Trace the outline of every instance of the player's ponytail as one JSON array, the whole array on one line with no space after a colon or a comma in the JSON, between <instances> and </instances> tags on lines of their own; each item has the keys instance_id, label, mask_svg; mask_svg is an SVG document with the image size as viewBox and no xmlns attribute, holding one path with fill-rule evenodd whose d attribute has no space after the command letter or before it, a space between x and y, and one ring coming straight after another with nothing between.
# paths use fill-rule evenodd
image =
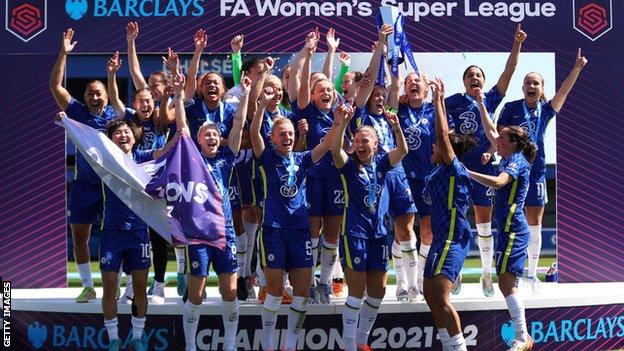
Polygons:
<instances>
[{"instance_id":1,"label":"player's ponytail","mask_svg":"<svg viewBox=\"0 0 624 351\"><path fill-rule=\"evenodd\" d=\"M515 142L517 146L515 151L519 151L522 152L528 162L532 164L535 159L537 154L537 148L535 144L530 140L527 132L523 128L516 126L507 126L506 128L510 141Z\"/></svg>"}]
</instances>

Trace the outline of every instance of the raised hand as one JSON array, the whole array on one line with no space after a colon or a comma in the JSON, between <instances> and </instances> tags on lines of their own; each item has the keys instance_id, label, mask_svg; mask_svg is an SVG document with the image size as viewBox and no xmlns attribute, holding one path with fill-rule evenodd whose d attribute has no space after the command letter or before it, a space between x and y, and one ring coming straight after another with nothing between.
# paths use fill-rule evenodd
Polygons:
<instances>
[{"instance_id":1,"label":"raised hand","mask_svg":"<svg viewBox=\"0 0 624 351\"><path fill-rule=\"evenodd\" d=\"M388 111L383 106L382 110L386 118L392 129L392 130L396 130L396 128L400 128L400 125L399 120L396 114L392 112Z\"/></svg>"},{"instance_id":2,"label":"raised hand","mask_svg":"<svg viewBox=\"0 0 624 351\"><path fill-rule=\"evenodd\" d=\"M309 130L309 126L306 119L302 119L298 121L298 125L297 126L300 138L301 137L307 135L307 134Z\"/></svg>"},{"instance_id":3,"label":"raised hand","mask_svg":"<svg viewBox=\"0 0 624 351\"><path fill-rule=\"evenodd\" d=\"M372 81L371 76L369 72L365 72L363 75L362 79L357 83L358 85L358 89L365 89L371 85L372 83Z\"/></svg>"},{"instance_id":4,"label":"raised hand","mask_svg":"<svg viewBox=\"0 0 624 351\"><path fill-rule=\"evenodd\" d=\"M178 73L172 77L172 81L171 85L175 93L178 94L184 91L185 81L185 76L182 74Z\"/></svg>"},{"instance_id":5,"label":"raised hand","mask_svg":"<svg viewBox=\"0 0 624 351\"><path fill-rule=\"evenodd\" d=\"M122 61L120 58L119 53L117 50L113 55L107 62L107 73L112 74L113 74L117 73L120 67L121 67Z\"/></svg>"},{"instance_id":6,"label":"raised hand","mask_svg":"<svg viewBox=\"0 0 624 351\"><path fill-rule=\"evenodd\" d=\"M485 98L483 92L481 88L476 88L475 91L476 91L476 95L475 99L479 104L483 103Z\"/></svg>"},{"instance_id":7,"label":"raised hand","mask_svg":"<svg viewBox=\"0 0 624 351\"><path fill-rule=\"evenodd\" d=\"M391 25L387 24L383 24L381 28L379 30L379 34L378 38L379 44L384 45L386 44L387 40L387 36L393 32L393 28Z\"/></svg>"},{"instance_id":8,"label":"raised hand","mask_svg":"<svg viewBox=\"0 0 624 351\"><path fill-rule=\"evenodd\" d=\"M344 66L350 66L351 60L350 56L348 53L344 52L340 52L338 59Z\"/></svg>"},{"instance_id":9,"label":"raised hand","mask_svg":"<svg viewBox=\"0 0 624 351\"><path fill-rule=\"evenodd\" d=\"M232 38L230 42L231 48L233 53L241 52L243 44L244 44L244 35L236 35L236 36Z\"/></svg>"},{"instance_id":10,"label":"raised hand","mask_svg":"<svg viewBox=\"0 0 624 351\"><path fill-rule=\"evenodd\" d=\"M198 29L193 38L194 43L195 47L195 51L200 52L204 50L207 45L208 37L205 30L203 29Z\"/></svg>"},{"instance_id":11,"label":"raised hand","mask_svg":"<svg viewBox=\"0 0 624 351\"><path fill-rule=\"evenodd\" d=\"M77 43L77 41L72 41L74 33L74 31L72 28L68 28L67 31L63 32L63 38L61 48L61 52L65 54L67 54L71 52L74 48Z\"/></svg>"},{"instance_id":12,"label":"raised hand","mask_svg":"<svg viewBox=\"0 0 624 351\"><path fill-rule=\"evenodd\" d=\"M307 34L305 44L306 52L310 57L315 52L317 47L318 41L317 32L312 31ZM318 27L317 30L318 32Z\"/></svg>"},{"instance_id":13,"label":"raised hand","mask_svg":"<svg viewBox=\"0 0 624 351\"><path fill-rule=\"evenodd\" d=\"M262 91L261 98L261 103L266 104L271 100L272 100L275 95L275 91L272 87L268 86L269 87L265 87Z\"/></svg>"},{"instance_id":14,"label":"raised hand","mask_svg":"<svg viewBox=\"0 0 624 351\"><path fill-rule=\"evenodd\" d=\"M54 118L55 122L61 122L62 117L67 117L66 113L63 111L59 111L61 112L57 112Z\"/></svg>"},{"instance_id":15,"label":"raised hand","mask_svg":"<svg viewBox=\"0 0 624 351\"><path fill-rule=\"evenodd\" d=\"M173 96L175 93L173 86L170 84L166 84L163 91L163 97L166 97Z\"/></svg>"},{"instance_id":16,"label":"raised hand","mask_svg":"<svg viewBox=\"0 0 624 351\"><path fill-rule=\"evenodd\" d=\"M344 125L348 124L351 120L353 116L355 111L354 111L353 107L341 103L340 105L336 107L336 109L334 113L334 122L340 125Z\"/></svg>"},{"instance_id":17,"label":"raised hand","mask_svg":"<svg viewBox=\"0 0 624 351\"><path fill-rule=\"evenodd\" d=\"M263 66L264 71L271 71L273 68L275 63L275 59L271 57L267 57L263 60L264 68Z\"/></svg>"},{"instance_id":18,"label":"raised hand","mask_svg":"<svg viewBox=\"0 0 624 351\"><path fill-rule=\"evenodd\" d=\"M126 37L127 41L135 41L138 36L139 31L139 27L137 22L129 22L126 27Z\"/></svg>"},{"instance_id":19,"label":"raised hand","mask_svg":"<svg viewBox=\"0 0 624 351\"><path fill-rule=\"evenodd\" d=\"M588 62L588 60L582 55L581 48L579 48L577 52L577 55L574 68L575 69L579 71L581 71Z\"/></svg>"},{"instance_id":20,"label":"raised hand","mask_svg":"<svg viewBox=\"0 0 624 351\"><path fill-rule=\"evenodd\" d=\"M514 41L520 43L521 43L526 40L527 36L526 32L525 32L521 29L521 25L522 24L518 23L514 36Z\"/></svg>"},{"instance_id":21,"label":"raised hand","mask_svg":"<svg viewBox=\"0 0 624 351\"><path fill-rule=\"evenodd\" d=\"M332 51L335 52L338 47L340 42L340 38L336 38L335 35L335 29L330 27L326 35L326 39L328 48L328 51Z\"/></svg>"},{"instance_id":22,"label":"raised hand","mask_svg":"<svg viewBox=\"0 0 624 351\"><path fill-rule=\"evenodd\" d=\"M177 54L169 46L168 50L167 57L162 56L162 58L163 62L169 71L173 73L177 72L177 70L179 66L179 58Z\"/></svg>"},{"instance_id":23,"label":"raised hand","mask_svg":"<svg viewBox=\"0 0 624 351\"><path fill-rule=\"evenodd\" d=\"M429 86L431 87L432 91L432 95L433 101L440 100L438 101L443 101L444 99L444 84L440 78L435 78L434 80L429 82Z\"/></svg>"},{"instance_id":24,"label":"raised hand","mask_svg":"<svg viewBox=\"0 0 624 351\"><path fill-rule=\"evenodd\" d=\"M250 77L248 76L243 72L241 77L240 86L244 94L249 94L249 93L251 89L251 85L252 81Z\"/></svg>"}]
</instances>

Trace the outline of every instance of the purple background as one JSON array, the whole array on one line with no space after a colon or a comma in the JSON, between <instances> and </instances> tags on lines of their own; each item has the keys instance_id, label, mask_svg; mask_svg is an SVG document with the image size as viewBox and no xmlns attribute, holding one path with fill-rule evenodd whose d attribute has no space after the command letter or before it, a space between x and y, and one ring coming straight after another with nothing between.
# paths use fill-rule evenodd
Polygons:
<instances>
[{"instance_id":1,"label":"purple background","mask_svg":"<svg viewBox=\"0 0 624 351\"><path fill-rule=\"evenodd\" d=\"M305 31L317 25L324 34L328 26L335 26L341 41L341 51L368 51L375 34L374 17L253 17L255 10L252 1L247 1L252 17L219 17L219 1L204 1L205 12L202 17L154 18L93 18L90 14L76 22L64 12L64 1L48 1L47 29L26 44L5 30L0 31L4 54L0 55L0 64L3 69L2 127L0 132L1 148L0 240L0 276L14 282L14 287L60 287L65 285L66 253L64 141L62 129L52 124L52 117L58 110L48 89L48 78L58 50L62 30L70 26L76 29L77 53L108 52L125 49L125 24L130 20L139 20L138 50L162 52L170 45L179 51L192 51L192 37L197 28L206 28L210 37L207 52L228 52L230 38L237 33L246 34L244 52L296 51L300 48ZM619 22L624 16L624 6L614 0L613 29L594 42L573 29L573 0L554 1L558 9L554 17L525 18L522 24L529 37L523 46L523 52L555 52L557 87L565 77L573 64L577 47L581 47L589 61L558 118L558 239L560 281L624 281L624 240L620 240L624 231L622 198L624 189L620 170L624 169L624 150L621 146L622 129L619 122L624 110L624 31ZM516 24L507 18L465 17L463 11L464 1L459 1L452 17L421 17L420 23L406 17L405 30L415 52L508 52ZM478 1L473 0L471 4L473 11ZM379 1L370 1L375 9Z\"/></svg>"},{"instance_id":2,"label":"purple background","mask_svg":"<svg viewBox=\"0 0 624 351\"><path fill-rule=\"evenodd\" d=\"M624 305L597 306L541 309L527 309L528 328L536 341L535 350L561 351L565 350L588 351L606 350L624 347ZM105 349L108 342L101 314L83 314L13 311L12 340L14 349L19 350L33 349L27 335L27 328L36 321L47 328L47 338L40 350L60 350ZM371 346L377 349L403 350L408 349L441 350L441 344L436 339L436 332L430 312L415 313L385 313L378 316L369 341ZM507 310L492 311L481 311L459 312L466 340L476 340L476 344L469 345L468 350L506 350L501 334L501 326L510 319ZM148 315L145 333L149 336L149 350L182 350L184 346L181 315ZM341 314L326 315L308 315L305 322L305 330L310 334L323 330L320 334L329 335L329 328L334 328L333 334L340 335L341 327ZM241 315L239 335L244 329L253 349L254 335L259 336L261 329L260 315ZM201 336L204 329L217 330L223 335L221 316L215 315L201 315L198 331ZM119 315L121 340L130 334L130 316ZM564 335L564 323L570 323L570 336L578 335L580 340L555 341L553 334ZM600 323L608 318L617 322L613 329L606 327L605 333L600 332ZM314 339L318 349L333 349L333 345L322 341L318 334ZM277 329L286 329L286 315L281 315L278 320ZM545 342L543 335L551 324L553 333ZM202 341L210 343L210 336L205 336ZM421 343L410 345L405 344L409 341ZM394 343L387 341L393 335ZM592 326L588 332L587 323ZM426 343L428 334L430 342Z\"/></svg>"}]
</instances>

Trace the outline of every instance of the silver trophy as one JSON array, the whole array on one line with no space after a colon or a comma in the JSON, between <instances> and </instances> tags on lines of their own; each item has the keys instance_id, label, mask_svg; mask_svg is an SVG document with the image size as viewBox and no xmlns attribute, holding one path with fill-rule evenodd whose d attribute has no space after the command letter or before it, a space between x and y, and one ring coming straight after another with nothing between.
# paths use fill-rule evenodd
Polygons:
<instances>
[{"instance_id":1,"label":"silver trophy","mask_svg":"<svg viewBox=\"0 0 624 351\"><path fill-rule=\"evenodd\" d=\"M396 24L399 19L399 11L398 7L394 6L380 6L379 9L382 21L382 24L388 24L397 29ZM395 31L394 33L389 34L387 39L388 57L388 63L390 63L392 58L392 53L397 45L395 41ZM399 52L398 63L400 64L404 62L404 58L399 47ZM400 42L398 44L400 47Z\"/></svg>"}]
</instances>

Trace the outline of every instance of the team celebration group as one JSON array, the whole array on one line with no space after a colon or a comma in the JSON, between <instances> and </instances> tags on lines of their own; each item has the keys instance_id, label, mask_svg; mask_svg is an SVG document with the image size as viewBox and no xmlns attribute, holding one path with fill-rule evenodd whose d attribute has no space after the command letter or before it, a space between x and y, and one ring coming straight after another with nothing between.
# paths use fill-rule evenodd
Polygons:
<instances>
[{"instance_id":1,"label":"team celebration group","mask_svg":"<svg viewBox=\"0 0 624 351\"><path fill-rule=\"evenodd\" d=\"M425 300L431 311L444 350L466 350L460 319L449 298L461 290L461 270L473 236L466 214L473 205L483 272L480 281L484 296L494 296L491 265L495 263L499 286L516 329L511 350L531 350L534 344L527 332L523 302L517 289L528 256L528 283L538 290L537 266L541 245L541 224L546 200L544 136L548 123L560 110L587 60L578 51L575 65L552 99L545 98L543 76L537 72L526 73L522 86L523 99L504 104L495 122L494 114L506 94L527 34L518 25L503 73L488 91L484 69L474 64L465 69L462 79L466 90L449 95L441 78L428 77L424 72L409 72L404 79L386 73L384 54L392 26L382 25L372 46L373 54L366 72L351 71L349 54L337 51L340 41L331 27L323 36L316 28L302 38L302 48L278 76L272 74L275 62L271 57L242 60L241 51L245 38L239 34L231 40L235 87L227 90L223 76L215 72L198 74L202 53L208 41L206 31L198 30L194 37L195 51L185 77L180 71L178 55L170 48L162 61L168 70L151 73L146 81L141 71L135 42L140 31L137 22L130 22L126 28L128 65L135 89L128 108L120 99L115 76L123 63L117 51L106 63L108 82L89 81L81 103L62 86L67 57L77 45L72 28L63 33L60 53L50 78L50 90L64 115L101 131L138 164L164 155L181 138L192 138L222 196L227 240L225 250L201 243L175 248L178 278L178 294L183 297L183 328L187 350L196 350L195 342L209 266L217 273L221 297L225 350L236 350L240 300L256 299L255 283L260 287L263 350L275 350L275 327L280 304L289 304L285 350L295 350L309 303L326 303L347 291L341 320L345 350L371 350L367 341L386 291L387 265L391 254L397 281L396 298L412 302ZM75 301L84 303L96 298L89 263L88 242L92 226L103 213L100 258L103 286L102 307L111 350L120 350L116 300L132 303L132 338L129 348L147 350L142 338L148 303L147 271L153 261L155 282L149 289L152 304L163 304L168 243L152 230L105 185L79 152L68 201L68 217L72 232L75 258L84 289ZM324 35L328 50L323 71L313 71L311 59ZM120 271L126 272L127 286L124 295L119 294ZM337 78L332 76L335 55L341 64ZM393 245L388 245L388 232L394 232ZM257 265L251 268L254 251ZM320 278L314 271L320 263Z\"/></svg>"}]
</instances>

